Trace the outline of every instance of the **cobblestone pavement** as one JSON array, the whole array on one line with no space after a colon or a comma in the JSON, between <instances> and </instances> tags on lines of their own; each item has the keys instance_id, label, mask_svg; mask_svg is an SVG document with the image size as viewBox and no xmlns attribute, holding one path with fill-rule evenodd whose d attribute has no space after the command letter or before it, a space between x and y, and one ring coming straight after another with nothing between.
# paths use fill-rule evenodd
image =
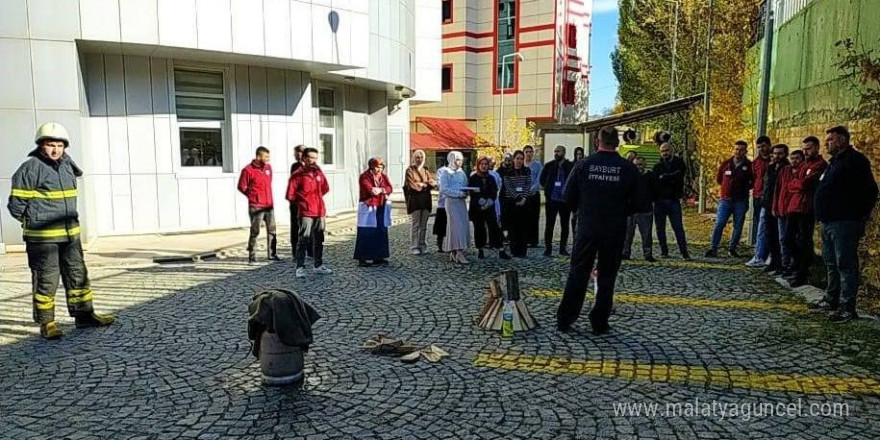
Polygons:
<instances>
[{"instance_id":1,"label":"cobblestone pavement","mask_svg":"<svg viewBox=\"0 0 880 440\"><path fill-rule=\"evenodd\" d=\"M451 264L440 254L415 257L408 253L408 224L392 228L392 264L386 268L357 268L352 259L353 230L341 230L329 237L328 261L336 273L296 280L290 261L247 267L243 250L225 259L186 265L131 268L100 267L92 271L97 309L118 312L119 324L103 329L75 330L69 318L60 319L65 336L60 341L42 341L30 319L29 274L6 272L0 278L0 439L88 438L276 438L443 439L522 438L527 439L592 438L880 438L880 384L871 372L852 365L832 346L781 343L768 329L792 313L801 313L804 305L762 274L746 270L735 260L684 262L669 259L653 265L635 261L623 265L611 335L592 336L585 318L577 322L573 334L558 334L554 329L554 313L568 267L565 258L542 258L538 249L532 249L528 260L499 261L494 256L465 266ZM254 292L269 285L296 289L324 315L315 328L316 341L306 358L306 380L301 390L263 387L246 338L246 308ZM474 325L488 277L504 268L518 268L529 307L542 326L507 341ZM424 345L435 343L452 354L438 363L401 364L397 359L368 354L357 346L380 331ZM616 405L659 404L655 415L615 413ZM848 416L811 417L812 410L845 410ZM795 406L791 417L777 404ZM763 404L774 405L775 416Z\"/></svg>"}]
</instances>

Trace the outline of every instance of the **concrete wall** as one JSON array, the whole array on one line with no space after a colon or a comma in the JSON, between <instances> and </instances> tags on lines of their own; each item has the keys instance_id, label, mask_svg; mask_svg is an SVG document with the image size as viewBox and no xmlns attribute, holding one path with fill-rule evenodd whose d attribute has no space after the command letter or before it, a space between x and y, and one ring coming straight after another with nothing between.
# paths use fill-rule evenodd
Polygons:
<instances>
[{"instance_id":1,"label":"concrete wall","mask_svg":"<svg viewBox=\"0 0 880 440\"><path fill-rule=\"evenodd\" d=\"M871 48L876 47L880 38L880 15L876 14L877 0L813 0L779 28L776 35L772 70L769 127L774 139L799 146L801 139L810 134L819 135L828 126L848 123L857 118L854 112L859 102L859 93L851 88L853 79L840 70L835 64L841 51L835 46L836 42L849 38L855 42L857 47Z\"/></svg>"}]
</instances>

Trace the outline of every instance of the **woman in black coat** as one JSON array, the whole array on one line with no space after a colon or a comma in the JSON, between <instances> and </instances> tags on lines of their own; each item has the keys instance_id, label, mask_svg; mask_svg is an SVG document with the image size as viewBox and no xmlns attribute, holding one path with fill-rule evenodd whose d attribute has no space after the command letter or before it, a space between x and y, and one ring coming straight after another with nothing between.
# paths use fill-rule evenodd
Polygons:
<instances>
[{"instance_id":1,"label":"woman in black coat","mask_svg":"<svg viewBox=\"0 0 880 440\"><path fill-rule=\"evenodd\" d=\"M478 250L478 258L485 258L484 250L487 246L498 251L500 259L510 259L511 257L503 250L501 229L498 224L495 211L495 201L498 196L499 189L494 178L489 174L490 158L482 157L477 161L476 170L469 178L467 186L478 189L471 191L470 195L469 217L474 226L475 243Z\"/></svg>"}]
</instances>

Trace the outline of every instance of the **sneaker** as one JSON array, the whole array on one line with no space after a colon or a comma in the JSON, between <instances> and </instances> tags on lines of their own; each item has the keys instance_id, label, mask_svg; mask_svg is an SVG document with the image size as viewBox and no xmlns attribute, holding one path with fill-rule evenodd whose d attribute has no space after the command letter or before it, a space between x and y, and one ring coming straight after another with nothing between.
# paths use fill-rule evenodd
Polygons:
<instances>
[{"instance_id":1,"label":"sneaker","mask_svg":"<svg viewBox=\"0 0 880 440\"><path fill-rule=\"evenodd\" d=\"M661 253L660 257L663 259L669 259L672 257L667 253Z\"/></svg>"},{"instance_id":2,"label":"sneaker","mask_svg":"<svg viewBox=\"0 0 880 440\"><path fill-rule=\"evenodd\" d=\"M858 319L858 315L854 312L847 312L838 312L833 314L829 317L829 321L836 323L845 323L856 320Z\"/></svg>"},{"instance_id":3,"label":"sneaker","mask_svg":"<svg viewBox=\"0 0 880 440\"><path fill-rule=\"evenodd\" d=\"M417 256L422 254L422 251L418 249L412 249L411 252L412 255L416 255Z\"/></svg>"},{"instance_id":4,"label":"sneaker","mask_svg":"<svg viewBox=\"0 0 880 440\"><path fill-rule=\"evenodd\" d=\"M647 256L646 258L645 256L645 261L649 262L650 263L654 263L658 261L653 257L651 256Z\"/></svg>"},{"instance_id":5,"label":"sneaker","mask_svg":"<svg viewBox=\"0 0 880 440\"><path fill-rule=\"evenodd\" d=\"M558 332L563 333L568 333L572 332L573 329L570 325L564 326L557 323L557 324L556 328Z\"/></svg>"},{"instance_id":6,"label":"sneaker","mask_svg":"<svg viewBox=\"0 0 880 440\"><path fill-rule=\"evenodd\" d=\"M705 257L708 258L716 258L718 257L717 250L713 249L709 249L705 254Z\"/></svg>"},{"instance_id":7,"label":"sneaker","mask_svg":"<svg viewBox=\"0 0 880 440\"><path fill-rule=\"evenodd\" d=\"M87 314L78 316L75 317L75 324L76 328L85 328L109 326L117 320L111 315L103 315L92 312Z\"/></svg>"},{"instance_id":8,"label":"sneaker","mask_svg":"<svg viewBox=\"0 0 880 440\"><path fill-rule=\"evenodd\" d=\"M837 310L838 306L837 304L833 304L824 299L822 299L808 304L808 309L812 312L833 312Z\"/></svg>"},{"instance_id":9,"label":"sneaker","mask_svg":"<svg viewBox=\"0 0 880 440\"><path fill-rule=\"evenodd\" d=\"M763 270L765 273L772 274L776 274L777 272L781 272L781 267L773 265L768 265L770 266L766 266Z\"/></svg>"},{"instance_id":10,"label":"sneaker","mask_svg":"<svg viewBox=\"0 0 880 440\"><path fill-rule=\"evenodd\" d=\"M789 287L792 288L797 288L808 284L806 282L805 280L798 279L794 279L790 281L789 282Z\"/></svg>"},{"instance_id":11,"label":"sneaker","mask_svg":"<svg viewBox=\"0 0 880 440\"><path fill-rule=\"evenodd\" d=\"M296 270L296 278L304 278L308 275L307 274L305 267L298 267Z\"/></svg>"},{"instance_id":12,"label":"sneaker","mask_svg":"<svg viewBox=\"0 0 880 440\"><path fill-rule=\"evenodd\" d=\"M682 258L683 261L689 261L687 262L693 261L693 258L688 254L690 253L684 253L681 258Z\"/></svg>"},{"instance_id":13,"label":"sneaker","mask_svg":"<svg viewBox=\"0 0 880 440\"><path fill-rule=\"evenodd\" d=\"M267 258L271 261L282 261L281 258L276 255L274 255Z\"/></svg>"},{"instance_id":14,"label":"sneaker","mask_svg":"<svg viewBox=\"0 0 880 440\"><path fill-rule=\"evenodd\" d=\"M385 259L381 259L377 260L374 260L373 263L374 265L381 266L388 266L389 262Z\"/></svg>"},{"instance_id":15,"label":"sneaker","mask_svg":"<svg viewBox=\"0 0 880 440\"><path fill-rule=\"evenodd\" d=\"M745 266L753 268L756 268L765 267L764 261L759 260L755 258L752 258L752 259L745 263Z\"/></svg>"},{"instance_id":16,"label":"sneaker","mask_svg":"<svg viewBox=\"0 0 880 440\"><path fill-rule=\"evenodd\" d=\"M58 329L55 321L51 321L47 323L40 326L40 333L43 338L48 340L57 339L62 336L62 332Z\"/></svg>"},{"instance_id":17,"label":"sneaker","mask_svg":"<svg viewBox=\"0 0 880 440\"><path fill-rule=\"evenodd\" d=\"M366 260L359 260L358 265L360 267L371 267L372 265L373 264Z\"/></svg>"},{"instance_id":18,"label":"sneaker","mask_svg":"<svg viewBox=\"0 0 880 440\"><path fill-rule=\"evenodd\" d=\"M739 255L736 249L729 249L728 251L728 255L733 258L741 258L740 253Z\"/></svg>"},{"instance_id":19,"label":"sneaker","mask_svg":"<svg viewBox=\"0 0 880 440\"><path fill-rule=\"evenodd\" d=\"M332 269L329 268L325 265L321 265L321 266L314 268L313 272L319 274L324 275L328 275L333 273Z\"/></svg>"},{"instance_id":20,"label":"sneaker","mask_svg":"<svg viewBox=\"0 0 880 440\"><path fill-rule=\"evenodd\" d=\"M248 264L250 265L254 265L257 264L257 261L255 256L249 256L248 260Z\"/></svg>"}]
</instances>

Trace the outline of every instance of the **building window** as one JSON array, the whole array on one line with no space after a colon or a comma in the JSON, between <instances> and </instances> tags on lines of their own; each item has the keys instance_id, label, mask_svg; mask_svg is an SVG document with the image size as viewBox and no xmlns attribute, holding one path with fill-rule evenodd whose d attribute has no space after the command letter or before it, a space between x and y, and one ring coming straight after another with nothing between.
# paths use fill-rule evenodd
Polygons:
<instances>
[{"instance_id":1,"label":"building window","mask_svg":"<svg viewBox=\"0 0 880 440\"><path fill-rule=\"evenodd\" d=\"M441 87L443 92L449 92L453 91L452 74L452 64L447 64L442 67L441 83Z\"/></svg>"},{"instance_id":2,"label":"building window","mask_svg":"<svg viewBox=\"0 0 880 440\"><path fill-rule=\"evenodd\" d=\"M563 81L562 98L562 103L565 105L571 105L575 104L576 98L576 94L575 81L569 80L567 79Z\"/></svg>"},{"instance_id":3,"label":"building window","mask_svg":"<svg viewBox=\"0 0 880 440\"><path fill-rule=\"evenodd\" d=\"M453 6L453 0L442 0L442 23L446 24L447 23L453 23L453 14L452 10Z\"/></svg>"},{"instance_id":4,"label":"building window","mask_svg":"<svg viewBox=\"0 0 880 440\"><path fill-rule=\"evenodd\" d=\"M513 88L515 83L515 57L509 57L505 59L504 56L514 53L516 49L515 45L516 41L516 0L498 0L498 15L496 19L497 29L497 38L496 65L498 89L506 89Z\"/></svg>"},{"instance_id":5,"label":"building window","mask_svg":"<svg viewBox=\"0 0 880 440\"><path fill-rule=\"evenodd\" d=\"M316 88L316 98L318 117L318 122L317 126L318 134L318 143L319 157L323 165L335 165L337 162L337 147L341 145L340 136L342 125L341 99L336 88L325 86L320 86Z\"/></svg>"},{"instance_id":6,"label":"building window","mask_svg":"<svg viewBox=\"0 0 880 440\"><path fill-rule=\"evenodd\" d=\"M174 80L176 111L180 140L180 166L185 167L222 167L224 163L223 132L226 125L226 115L224 77L222 72L174 69Z\"/></svg>"},{"instance_id":7,"label":"building window","mask_svg":"<svg viewBox=\"0 0 880 440\"><path fill-rule=\"evenodd\" d=\"M577 48L577 26L574 24L568 24L568 29L567 42L569 48Z\"/></svg>"}]
</instances>

